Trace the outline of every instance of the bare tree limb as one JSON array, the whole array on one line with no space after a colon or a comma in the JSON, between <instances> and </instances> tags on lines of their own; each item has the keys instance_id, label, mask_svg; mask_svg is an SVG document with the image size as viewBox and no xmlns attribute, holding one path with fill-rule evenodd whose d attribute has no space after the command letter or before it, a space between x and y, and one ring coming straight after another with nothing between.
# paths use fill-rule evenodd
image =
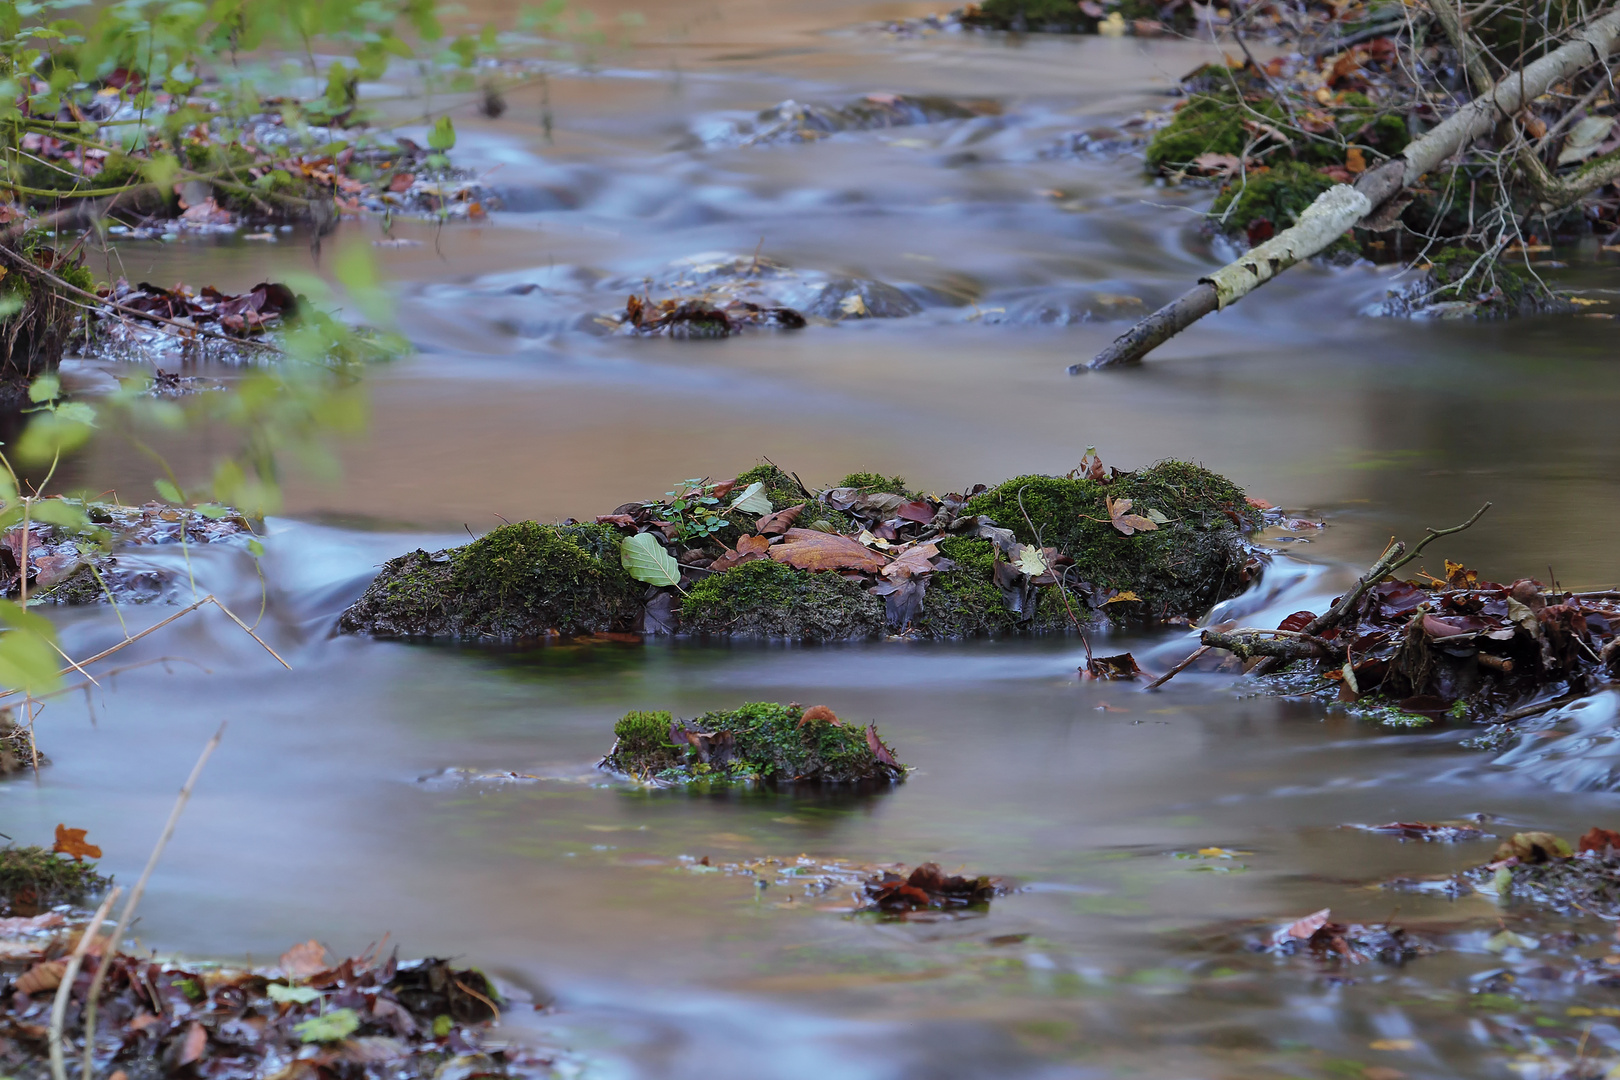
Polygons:
<instances>
[{"instance_id":1,"label":"bare tree limb","mask_svg":"<svg viewBox=\"0 0 1620 1080\"><path fill-rule=\"evenodd\" d=\"M1320 195L1295 226L1280 233L1230 265L1207 276L1184 295L1137 323L1087 364L1070 365L1069 373L1140 362L1147 353L1209 313L1226 306L1301 260L1321 252L1351 227L1376 215L1379 207L1398 191L1412 185L1480 137L1489 133L1503 117L1509 117L1560 81L1605 58L1620 42L1620 9L1612 8L1580 35L1518 72L1511 72L1387 162L1362 174L1353 187L1339 184ZM1620 175L1620 160L1598 162L1567 183L1591 190ZM1324 223L1342 220L1364 198L1369 210L1330 235Z\"/></svg>"}]
</instances>

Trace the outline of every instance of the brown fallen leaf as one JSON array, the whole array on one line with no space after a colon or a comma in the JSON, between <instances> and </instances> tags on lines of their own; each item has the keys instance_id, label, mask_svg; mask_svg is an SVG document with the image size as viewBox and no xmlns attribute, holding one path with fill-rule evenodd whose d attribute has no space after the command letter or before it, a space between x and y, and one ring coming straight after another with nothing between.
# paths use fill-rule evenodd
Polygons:
<instances>
[{"instance_id":1,"label":"brown fallen leaf","mask_svg":"<svg viewBox=\"0 0 1620 1080\"><path fill-rule=\"evenodd\" d=\"M1133 680L1143 674L1132 654L1128 653L1106 656L1096 656L1089 658L1081 670L1083 677L1102 680Z\"/></svg>"},{"instance_id":2,"label":"brown fallen leaf","mask_svg":"<svg viewBox=\"0 0 1620 1080\"><path fill-rule=\"evenodd\" d=\"M898 581L932 572L933 568L932 559L940 553L936 543L930 542L909 549L882 568L882 574L891 580Z\"/></svg>"},{"instance_id":3,"label":"brown fallen leaf","mask_svg":"<svg viewBox=\"0 0 1620 1080\"><path fill-rule=\"evenodd\" d=\"M200 1059L207 1045L207 1031L198 1021L192 1021L187 1028L179 1054L176 1060L177 1065L182 1066L187 1065Z\"/></svg>"},{"instance_id":4,"label":"brown fallen leaf","mask_svg":"<svg viewBox=\"0 0 1620 1080\"><path fill-rule=\"evenodd\" d=\"M389 185L390 192L396 193L402 193L408 190L414 182L415 178L414 174L407 172L401 172L394 175L391 179Z\"/></svg>"},{"instance_id":5,"label":"brown fallen leaf","mask_svg":"<svg viewBox=\"0 0 1620 1080\"><path fill-rule=\"evenodd\" d=\"M806 508L807 504L802 503L759 518L756 525L759 534L767 536L784 534L794 523Z\"/></svg>"},{"instance_id":6,"label":"brown fallen leaf","mask_svg":"<svg viewBox=\"0 0 1620 1080\"><path fill-rule=\"evenodd\" d=\"M841 726L841 722L834 712L828 706L818 705L805 709L798 724L801 728L807 723L813 721L821 721L834 726Z\"/></svg>"},{"instance_id":7,"label":"brown fallen leaf","mask_svg":"<svg viewBox=\"0 0 1620 1080\"><path fill-rule=\"evenodd\" d=\"M58 824L55 831L55 842L52 853L71 855L76 861L82 861L85 857L99 860L102 856L102 850L97 846L86 842L87 829L69 829L63 824Z\"/></svg>"},{"instance_id":8,"label":"brown fallen leaf","mask_svg":"<svg viewBox=\"0 0 1620 1080\"><path fill-rule=\"evenodd\" d=\"M783 542L769 549L770 558L802 570L821 571L846 569L874 573L882 571L889 561L852 538L837 534L824 533L810 529L790 528L785 532Z\"/></svg>"},{"instance_id":9,"label":"brown fallen leaf","mask_svg":"<svg viewBox=\"0 0 1620 1080\"><path fill-rule=\"evenodd\" d=\"M281 955L278 961L278 967L288 976L295 979L309 978L328 969L327 953L325 947L314 939L294 946Z\"/></svg>"},{"instance_id":10,"label":"brown fallen leaf","mask_svg":"<svg viewBox=\"0 0 1620 1080\"><path fill-rule=\"evenodd\" d=\"M1123 535L1130 536L1137 532L1157 531L1159 525L1149 518L1139 515L1129 513L1134 502L1129 498L1115 499L1105 496L1105 505L1111 524Z\"/></svg>"},{"instance_id":11,"label":"brown fallen leaf","mask_svg":"<svg viewBox=\"0 0 1620 1080\"><path fill-rule=\"evenodd\" d=\"M596 524L605 524L628 528L637 527L634 518L626 514L599 515L595 519Z\"/></svg>"},{"instance_id":12,"label":"brown fallen leaf","mask_svg":"<svg viewBox=\"0 0 1620 1080\"><path fill-rule=\"evenodd\" d=\"M937 513L937 508L930 502L926 500L918 500L910 502L902 503L893 510L896 517L926 525L932 522Z\"/></svg>"},{"instance_id":13,"label":"brown fallen leaf","mask_svg":"<svg viewBox=\"0 0 1620 1080\"><path fill-rule=\"evenodd\" d=\"M1325 908L1299 919L1278 933L1277 939L1291 938L1299 940L1309 940L1324 926L1328 923L1331 913L1331 908Z\"/></svg>"},{"instance_id":14,"label":"brown fallen leaf","mask_svg":"<svg viewBox=\"0 0 1620 1080\"><path fill-rule=\"evenodd\" d=\"M879 762L896 769L900 768L899 764L889 749L880 738L874 724L870 724L865 734L866 741L869 748Z\"/></svg>"},{"instance_id":15,"label":"brown fallen leaf","mask_svg":"<svg viewBox=\"0 0 1620 1080\"><path fill-rule=\"evenodd\" d=\"M1192 163L1195 168L1206 175L1223 178L1237 174L1242 170L1244 161L1236 155L1225 153L1206 152L1195 157Z\"/></svg>"},{"instance_id":16,"label":"brown fallen leaf","mask_svg":"<svg viewBox=\"0 0 1620 1080\"><path fill-rule=\"evenodd\" d=\"M772 540L768 537L755 535L744 535L738 539L736 550L728 549L707 568L714 573L721 573L743 563L765 559Z\"/></svg>"},{"instance_id":17,"label":"brown fallen leaf","mask_svg":"<svg viewBox=\"0 0 1620 1080\"><path fill-rule=\"evenodd\" d=\"M1580 837L1577 844L1577 852L1593 851L1601 855L1611 848L1620 851L1620 832L1613 831L1599 827L1593 827Z\"/></svg>"},{"instance_id":18,"label":"brown fallen leaf","mask_svg":"<svg viewBox=\"0 0 1620 1080\"><path fill-rule=\"evenodd\" d=\"M14 985L16 992L29 995L55 990L60 984L67 965L66 960L52 960L38 963L18 977Z\"/></svg>"}]
</instances>

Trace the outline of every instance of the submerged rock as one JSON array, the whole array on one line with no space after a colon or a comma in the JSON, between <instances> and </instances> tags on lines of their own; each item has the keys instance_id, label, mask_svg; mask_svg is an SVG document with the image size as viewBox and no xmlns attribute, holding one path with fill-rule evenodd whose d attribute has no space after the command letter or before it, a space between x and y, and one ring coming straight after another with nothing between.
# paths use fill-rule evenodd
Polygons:
<instances>
[{"instance_id":1,"label":"submerged rock","mask_svg":"<svg viewBox=\"0 0 1620 1080\"><path fill-rule=\"evenodd\" d=\"M963 119L1000 111L993 104L982 102L962 103L943 97L872 93L842 105L786 101L758 113L752 121L726 122L708 127L694 136L703 145L711 147L746 146L810 142L846 131L866 131Z\"/></svg>"},{"instance_id":2,"label":"submerged rock","mask_svg":"<svg viewBox=\"0 0 1620 1080\"><path fill-rule=\"evenodd\" d=\"M602 767L644 780L665 783L803 783L842 784L903 781L906 771L878 735L874 724L863 728L843 724L827 707L755 702L733 710L712 711L687 722L676 722L669 712L630 712L615 724L615 744L601 762Z\"/></svg>"},{"instance_id":3,"label":"submerged rock","mask_svg":"<svg viewBox=\"0 0 1620 1080\"><path fill-rule=\"evenodd\" d=\"M1259 566L1244 535L1261 517L1234 484L1199 466L1168 461L1136 473L1107 471L1093 461L1084 476L1031 476L938 497L910 491L902 478L861 472L817 493L771 464L720 484L685 487L659 501L625 504L593 525L506 525L470 545L438 552L419 551L394 559L339 621L339 632L402 636L522 639L627 629L810 642L870 639L890 634L942 639L1065 631L1106 622L1187 622L1245 587ZM642 565L632 577L628 541L635 537Z\"/></svg>"},{"instance_id":4,"label":"submerged rock","mask_svg":"<svg viewBox=\"0 0 1620 1080\"><path fill-rule=\"evenodd\" d=\"M1495 257L1463 247L1448 247L1433 255L1418 281L1391 293L1378 310L1381 315L1401 317L1408 316L1448 318L1503 318L1539 314L1563 314L1575 310L1575 305L1525 269L1505 261L1505 257Z\"/></svg>"}]
</instances>

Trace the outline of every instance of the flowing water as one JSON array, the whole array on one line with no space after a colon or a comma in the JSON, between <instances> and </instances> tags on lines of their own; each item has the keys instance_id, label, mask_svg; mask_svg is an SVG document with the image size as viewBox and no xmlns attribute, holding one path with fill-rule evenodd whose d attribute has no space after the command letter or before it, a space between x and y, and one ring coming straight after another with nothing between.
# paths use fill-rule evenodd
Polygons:
<instances>
[{"instance_id":1,"label":"flowing water","mask_svg":"<svg viewBox=\"0 0 1620 1080\"><path fill-rule=\"evenodd\" d=\"M1260 626L1328 600L1388 539L1495 509L1441 552L1495 577L1552 573L1572 587L1617 579L1620 353L1610 319L1478 325L1374 320L1359 314L1391 287L1389 270L1303 268L1163 349L1140 371L1065 376L1126 324L1081 319L1120 295L1159 304L1221 257L1196 229L1210 192L1146 185L1131 155L1071 152L1072 137L1169 104L1175 77L1214 54L1187 42L888 35L868 26L927 6L681 0L593 71L555 70L494 122L458 112L462 162L488 171L508 208L477 224L395 226L421 246L379 248L416 354L370 379L370 431L345 445L337 478L292 480L259 578L244 552L192 550L197 585L252 613L292 673L206 609L130 650L132 661L170 657L49 705L39 720L50 769L0 788L9 833L44 837L59 820L88 829L121 879L133 879L196 752L222 719L230 725L153 883L136 933L151 948L263 961L312 934L348 953L390 932L408 953L464 956L551 1009L513 1012L513 1025L568 1051L567 1066L601 1077L1398 1077L1602 1075L1620 1051L1619 992L1557 980L1574 955L1604 956L1609 926L1508 912L1486 896L1381 891L1379 881L1477 866L1492 845L1404 843L1342 825L1485 815L1486 829L1576 831L1620 818L1602 757L1611 709L1573 720L1587 742L1492 763L1456 730L1388 732L1317 706L1252 695L1226 677L1188 673L1159 693L1077 680L1075 640L795 648L658 641L511 651L333 638L333 623L385 558L524 517L588 516L694 475L730 475L767 456L814 483L873 467L935 490L1073 466L1091 444L1113 465L1193 457L1277 504L1326 516L1326 531L1261 538L1280 552L1259 588L1223 613ZM843 717L877 720L915 774L877 795L641 792L594 771L615 718L631 707L697 712L758 699L828 703ZM803 272L901 285L922 312L707 343L604 338L588 322L677 258L755 253ZM802 854L1004 873L1026 886L977 919L894 925L844 917L795 885L692 865ZM970 117L787 145L736 145L756 113L786 100L842 104L867 93L934 94L978 103ZM1398 921L1443 950L1407 963L1329 969L1249 951L1244 943L1323 906L1347 922ZM115 268L137 279L240 286L312 265L308 245L290 233L276 246L227 239L122 245ZM72 485L142 500L155 469L109 435L67 465ZM1560 273L1595 299L1620 297L1620 269L1593 244ZM82 656L121 635L111 612L59 614L67 650ZM222 435L195 431L158 442L184 480L201 479ZM1105 641L1161 669L1188 648L1175 634ZM373 223L346 227L330 245L379 239ZM92 389L106 374L81 363L70 378ZM1508 924L1544 948L1490 939ZM126 608L132 628L155 621L159 608ZM1563 760L1595 753L1578 784ZM177 569L180 551L141 556Z\"/></svg>"}]
</instances>

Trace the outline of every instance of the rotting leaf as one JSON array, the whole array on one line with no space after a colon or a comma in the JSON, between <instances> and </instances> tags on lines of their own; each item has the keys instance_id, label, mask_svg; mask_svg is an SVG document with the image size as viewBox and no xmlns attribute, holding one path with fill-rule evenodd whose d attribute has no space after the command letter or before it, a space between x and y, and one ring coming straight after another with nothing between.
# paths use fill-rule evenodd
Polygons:
<instances>
[{"instance_id":1,"label":"rotting leaf","mask_svg":"<svg viewBox=\"0 0 1620 1080\"><path fill-rule=\"evenodd\" d=\"M765 536L780 535L788 530L805 510L808 504L801 503L759 518L755 526L760 534Z\"/></svg>"},{"instance_id":2,"label":"rotting leaf","mask_svg":"<svg viewBox=\"0 0 1620 1080\"><path fill-rule=\"evenodd\" d=\"M55 854L67 854L79 862L85 858L98 859L102 858L102 849L95 845L86 842L87 829L69 829L63 824L58 824L55 831L55 843L52 850Z\"/></svg>"},{"instance_id":3,"label":"rotting leaf","mask_svg":"<svg viewBox=\"0 0 1620 1080\"><path fill-rule=\"evenodd\" d=\"M1328 924L1331 914L1331 908L1325 908L1297 920L1278 931L1274 938L1279 941L1288 939L1309 940L1319 930Z\"/></svg>"},{"instance_id":4,"label":"rotting leaf","mask_svg":"<svg viewBox=\"0 0 1620 1080\"><path fill-rule=\"evenodd\" d=\"M868 726L865 733L865 737L868 747L879 762L896 770L902 769L896 758L880 737L874 723Z\"/></svg>"},{"instance_id":5,"label":"rotting leaf","mask_svg":"<svg viewBox=\"0 0 1620 1080\"><path fill-rule=\"evenodd\" d=\"M721 556L715 559L708 568L711 572L720 573L744 563L767 558L767 553L772 541L768 537L749 534L738 538L736 549L726 549Z\"/></svg>"},{"instance_id":6,"label":"rotting leaf","mask_svg":"<svg viewBox=\"0 0 1620 1080\"><path fill-rule=\"evenodd\" d=\"M1133 504L1133 500L1126 498L1116 499L1105 495L1105 506L1110 522L1122 535L1130 536L1137 532L1156 531L1160 526L1149 518L1129 512Z\"/></svg>"},{"instance_id":7,"label":"rotting leaf","mask_svg":"<svg viewBox=\"0 0 1620 1080\"><path fill-rule=\"evenodd\" d=\"M188 1026L176 1062L177 1066L185 1066L200 1059L206 1049L208 1038L206 1029L198 1021L192 1021Z\"/></svg>"},{"instance_id":8,"label":"rotting leaf","mask_svg":"<svg viewBox=\"0 0 1620 1080\"><path fill-rule=\"evenodd\" d=\"M772 509L770 498L765 493L765 486L763 482L756 481L750 484L729 506L731 511L755 515L769 514Z\"/></svg>"},{"instance_id":9,"label":"rotting leaf","mask_svg":"<svg viewBox=\"0 0 1620 1080\"><path fill-rule=\"evenodd\" d=\"M1094 656L1089 658L1081 670L1085 677L1102 680L1134 680L1143 674L1130 652L1107 656Z\"/></svg>"},{"instance_id":10,"label":"rotting leaf","mask_svg":"<svg viewBox=\"0 0 1620 1080\"><path fill-rule=\"evenodd\" d=\"M1579 838L1576 848L1577 852L1594 852L1605 856L1611 850L1620 851L1620 833L1599 827L1593 827Z\"/></svg>"},{"instance_id":11,"label":"rotting leaf","mask_svg":"<svg viewBox=\"0 0 1620 1080\"><path fill-rule=\"evenodd\" d=\"M18 977L14 985L16 992L27 995L31 995L54 990L60 985L66 966L66 960L54 960L37 963Z\"/></svg>"},{"instance_id":12,"label":"rotting leaf","mask_svg":"<svg viewBox=\"0 0 1620 1080\"><path fill-rule=\"evenodd\" d=\"M1569 844L1551 833L1535 831L1517 833L1500 844L1492 862L1503 862L1514 858L1521 864L1537 864L1570 857L1572 853Z\"/></svg>"}]
</instances>

